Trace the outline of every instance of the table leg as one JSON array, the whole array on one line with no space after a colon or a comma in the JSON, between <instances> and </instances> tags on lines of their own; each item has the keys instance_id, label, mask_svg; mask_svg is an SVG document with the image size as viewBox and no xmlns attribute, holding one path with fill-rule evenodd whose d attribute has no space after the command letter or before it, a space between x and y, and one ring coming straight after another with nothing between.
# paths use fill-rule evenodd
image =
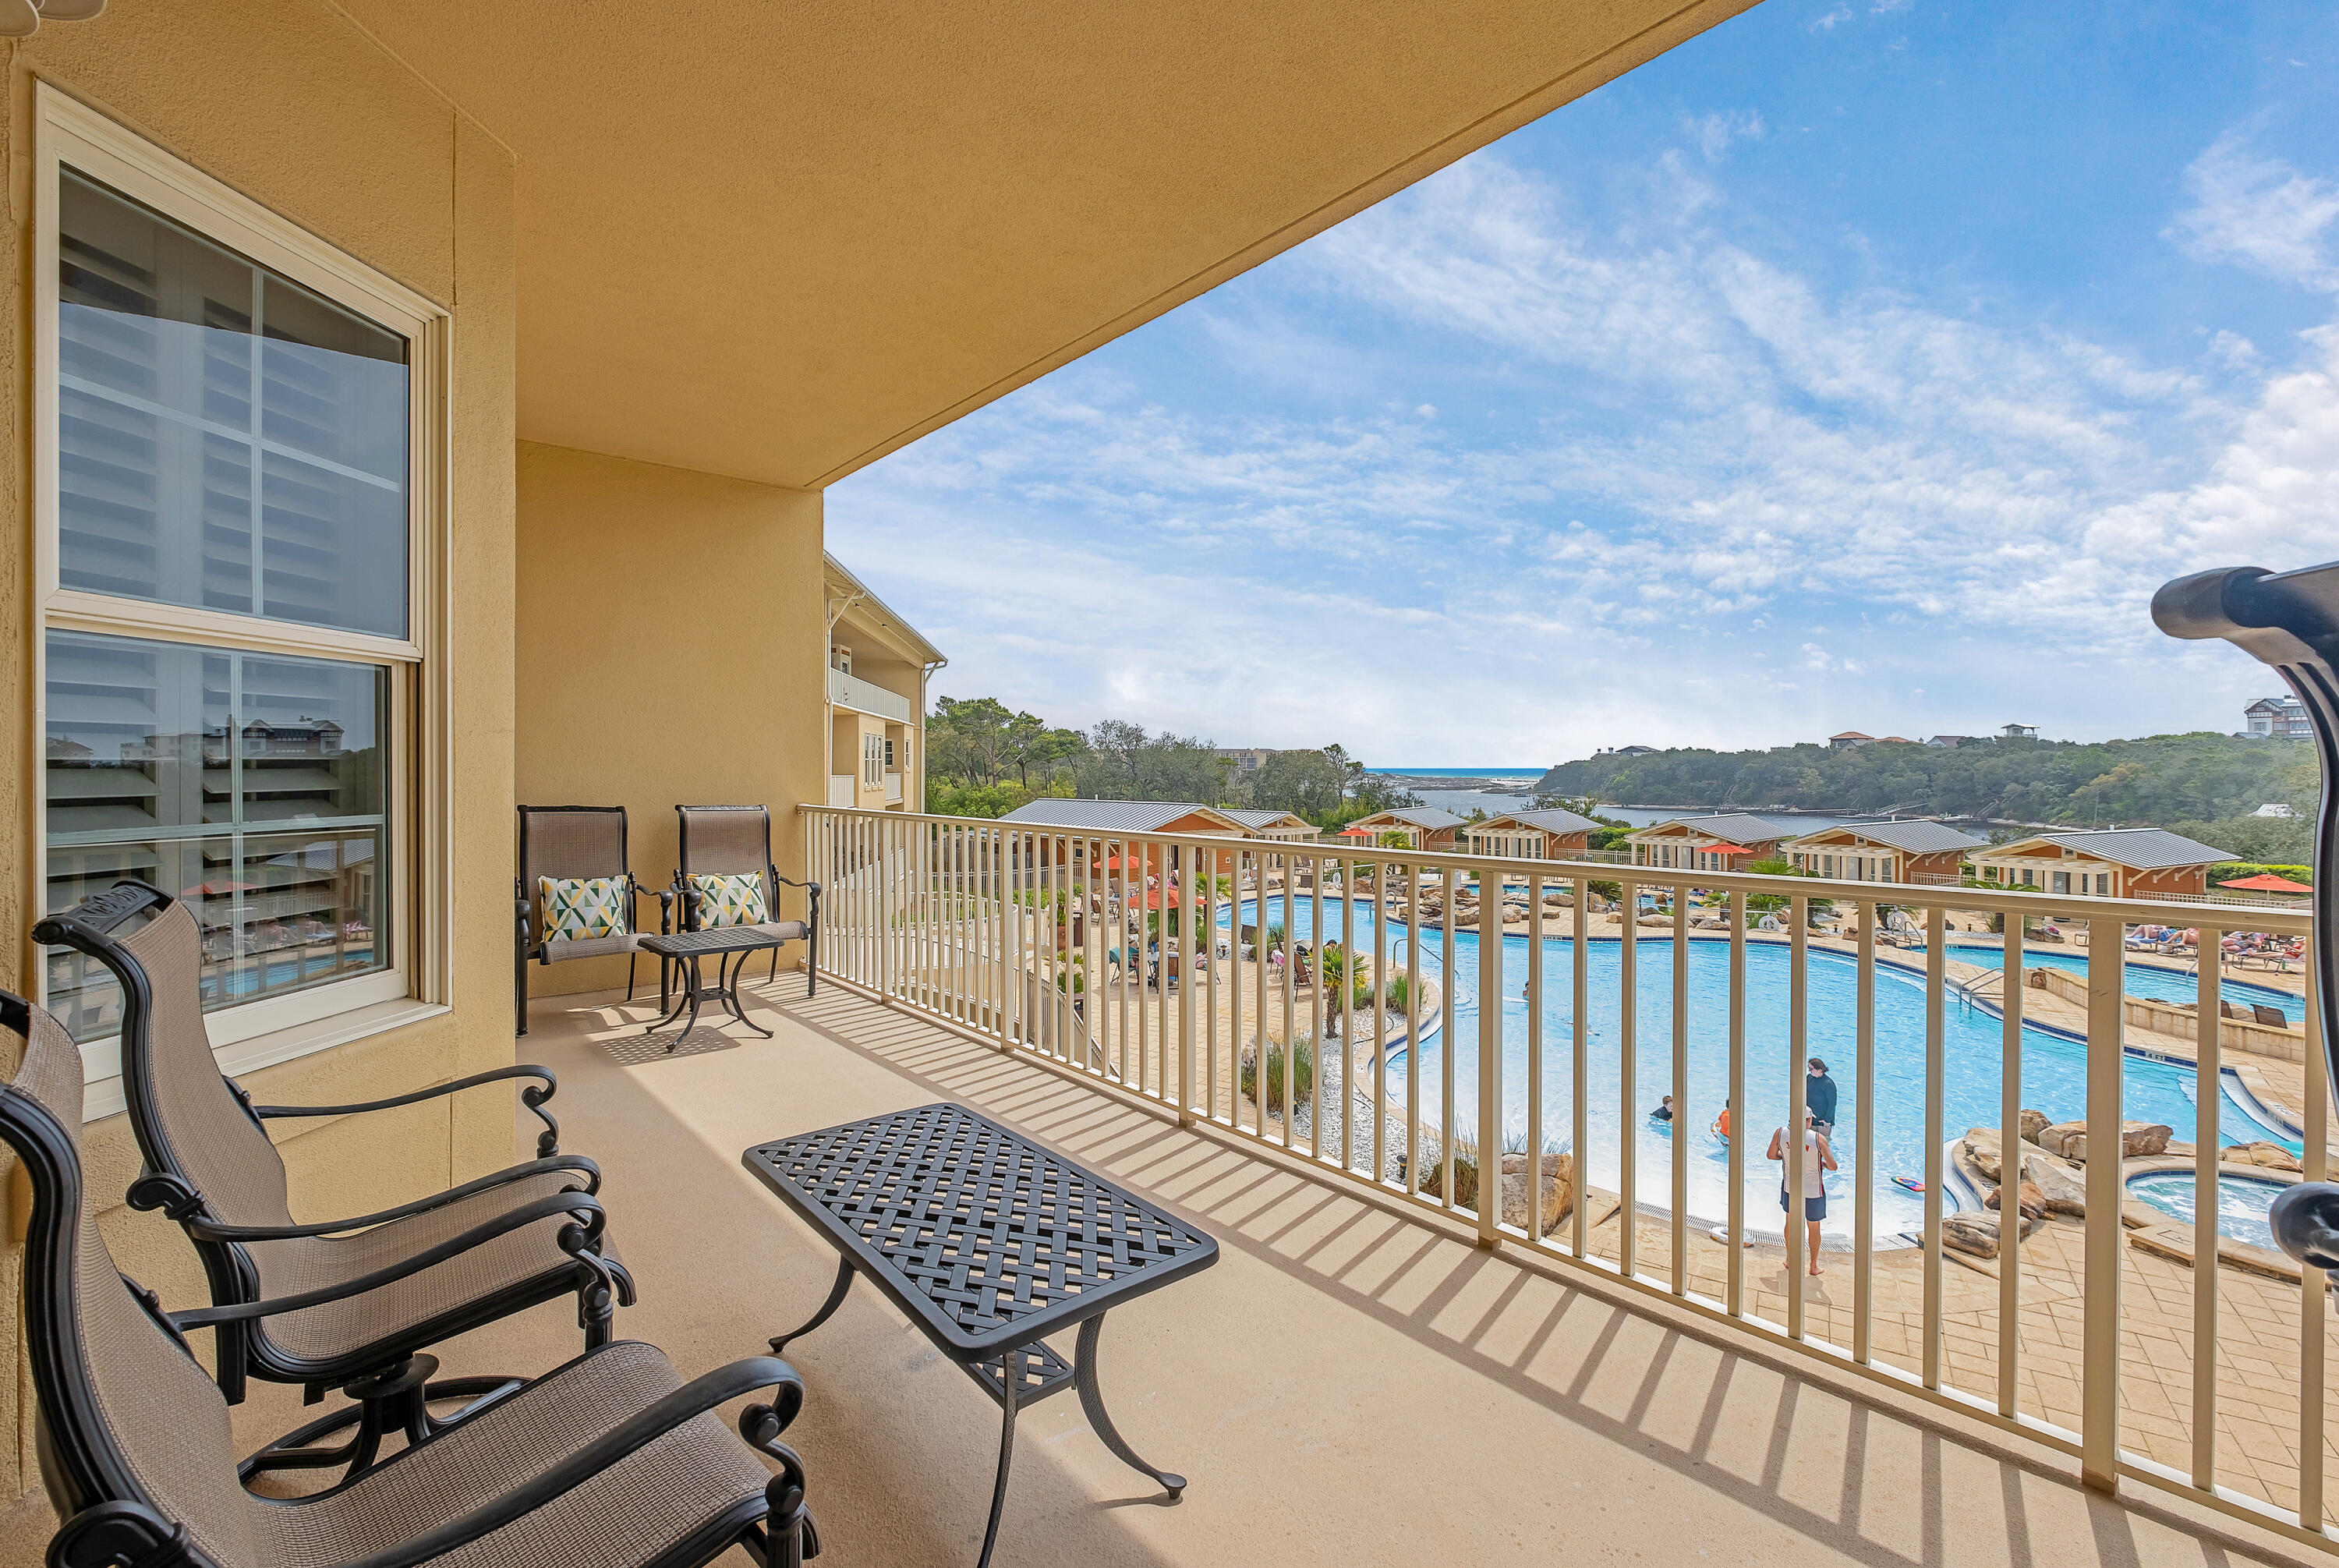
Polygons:
<instances>
[{"instance_id":1,"label":"table leg","mask_svg":"<svg viewBox=\"0 0 2339 1568\"><path fill-rule=\"evenodd\" d=\"M1075 1385L1090 1423L1110 1451L1130 1466L1163 1485L1172 1502L1179 1498L1188 1482L1183 1476L1158 1469L1139 1456L1118 1433L1104 1406L1097 1379L1096 1349L1105 1315L1100 1314L1081 1324L1075 1355Z\"/></svg>"},{"instance_id":2,"label":"table leg","mask_svg":"<svg viewBox=\"0 0 2339 1568\"><path fill-rule=\"evenodd\" d=\"M847 1296L854 1273L852 1262L840 1257L838 1271L828 1297L812 1317L796 1329L772 1338L769 1343L774 1355L781 1354L787 1344L810 1333L826 1322L839 1307Z\"/></svg>"},{"instance_id":3,"label":"table leg","mask_svg":"<svg viewBox=\"0 0 2339 1568\"><path fill-rule=\"evenodd\" d=\"M998 1464L986 1533L977 1568L989 1568L1002 1523L1014 1441L1018 1388L1021 1379L1021 1361L1018 1352L1011 1350L1006 1355L1003 1383L1002 1422Z\"/></svg>"},{"instance_id":4,"label":"table leg","mask_svg":"<svg viewBox=\"0 0 2339 1568\"><path fill-rule=\"evenodd\" d=\"M737 989L752 951L739 954L736 966L731 972L730 983L722 991L722 999L733 1016L739 1021L764 1037L770 1038L773 1032L754 1024L745 1014L737 1000Z\"/></svg>"},{"instance_id":5,"label":"table leg","mask_svg":"<svg viewBox=\"0 0 2339 1568\"><path fill-rule=\"evenodd\" d=\"M645 1034L654 1033L672 1023L682 1011L686 999L683 997L676 997L663 1017L645 1028ZM666 1001L666 986L662 983L662 1006ZM669 961L661 957L662 965L679 961Z\"/></svg>"},{"instance_id":6,"label":"table leg","mask_svg":"<svg viewBox=\"0 0 2339 1568\"><path fill-rule=\"evenodd\" d=\"M694 953L689 960L689 975L687 986L688 1004L688 1017L682 1031L665 1049L669 1054L695 1030L698 1019L703 986L700 957Z\"/></svg>"}]
</instances>

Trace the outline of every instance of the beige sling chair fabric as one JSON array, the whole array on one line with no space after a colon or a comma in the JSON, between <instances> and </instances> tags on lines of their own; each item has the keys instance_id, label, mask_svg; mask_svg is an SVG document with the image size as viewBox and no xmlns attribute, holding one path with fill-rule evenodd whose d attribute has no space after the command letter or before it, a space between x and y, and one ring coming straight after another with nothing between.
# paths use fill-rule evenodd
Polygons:
<instances>
[{"instance_id":1,"label":"beige sling chair fabric","mask_svg":"<svg viewBox=\"0 0 2339 1568\"><path fill-rule=\"evenodd\" d=\"M200 1007L200 927L183 902L172 905L118 943L145 973L151 993L146 1099L169 1149L218 1224L246 1227L291 1226L285 1168L271 1139L252 1119L217 1068ZM451 1258L365 1293L265 1320L256 1330L290 1359L322 1363L400 1336L452 1311L533 1279L551 1286L576 1279L578 1265L558 1244L567 1217L555 1215L501 1235ZM240 1242L257 1272L262 1298L278 1298L331 1287L383 1267L542 1197L584 1188L587 1178L571 1170L521 1177L448 1205L348 1236ZM617 1257L604 1237L602 1257Z\"/></svg>"},{"instance_id":2,"label":"beige sling chair fabric","mask_svg":"<svg viewBox=\"0 0 2339 1568\"><path fill-rule=\"evenodd\" d=\"M201 1551L227 1568L324 1568L406 1542L504 1495L682 1384L665 1355L647 1344L618 1343L589 1355L369 1472L345 1489L308 1501L282 1502L254 1497L239 1486L228 1406L209 1376L135 1299L119 1276L84 1203L63 1219L78 1230L63 1351L84 1369L97 1408L76 1416L43 1407L42 1421L96 1420L156 1510L184 1527ZM601 1471L583 1484L498 1530L432 1561L467 1568L538 1568L545 1563L613 1568L639 1564L764 1497L770 1473L713 1413L695 1416ZM54 1018L35 1007L25 1056L8 1090L44 1108L78 1149L84 1070L78 1050ZM52 1499L62 1518L91 1501L57 1495L52 1476ZM27 1269L27 1291L48 1286Z\"/></svg>"},{"instance_id":3,"label":"beige sling chair fabric","mask_svg":"<svg viewBox=\"0 0 2339 1568\"><path fill-rule=\"evenodd\" d=\"M681 850L682 865L677 870L677 891L687 886L691 875L755 875L761 880L766 911L776 914L781 906L769 857L768 812L763 807L726 806L678 806L677 811L682 820ZM778 919L726 929L756 932L784 942L804 940L809 929L805 921Z\"/></svg>"}]
</instances>

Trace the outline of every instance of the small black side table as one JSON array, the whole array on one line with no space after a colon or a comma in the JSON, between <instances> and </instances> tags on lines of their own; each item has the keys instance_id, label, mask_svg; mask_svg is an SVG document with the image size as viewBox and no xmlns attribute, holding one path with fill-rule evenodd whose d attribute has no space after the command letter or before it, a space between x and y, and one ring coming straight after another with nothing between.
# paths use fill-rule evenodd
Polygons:
<instances>
[{"instance_id":1,"label":"small black side table","mask_svg":"<svg viewBox=\"0 0 2339 1568\"><path fill-rule=\"evenodd\" d=\"M737 1001L737 984L750 954L782 945L777 938L745 928L717 927L694 932L639 937L639 949L688 966L688 976L664 1018L646 1027L644 1033L653 1033L671 1023L687 1006L689 1018L683 1030L666 1048L669 1053L696 1029L702 999L718 999L735 1018L767 1039L773 1032L753 1024L745 1016ZM718 957L718 979L712 987L703 984L699 961L707 956Z\"/></svg>"},{"instance_id":2,"label":"small black side table","mask_svg":"<svg viewBox=\"0 0 2339 1568\"><path fill-rule=\"evenodd\" d=\"M843 1303L856 1271L866 1275L926 1336L1003 1407L993 1498L979 1568L988 1568L1000 1531L1018 1409L1073 1385L1091 1424L1111 1453L1179 1498L1187 1481L1141 1460L1112 1425L1097 1385L1096 1351L1106 1310L1216 1263L1218 1243L1128 1191L959 1104L938 1103L811 1132L745 1150L742 1162L838 1249L841 1266L827 1299L807 1323L770 1341L774 1352L823 1325ZM1042 1342L1042 1336L1078 1325L1074 1364Z\"/></svg>"}]
</instances>

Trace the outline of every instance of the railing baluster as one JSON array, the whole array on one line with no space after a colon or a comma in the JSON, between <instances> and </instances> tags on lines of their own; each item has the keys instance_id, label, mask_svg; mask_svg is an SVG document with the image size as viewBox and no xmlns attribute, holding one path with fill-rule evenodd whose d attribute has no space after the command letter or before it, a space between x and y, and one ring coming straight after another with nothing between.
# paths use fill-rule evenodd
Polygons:
<instances>
[{"instance_id":1,"label":"railing baluster","mask_svg":"<svg viewBox=\"0 0 2339 1568\"><path fill-rule=\"evenodd\" d=\"M1545 993L1543 875L1537 871L1529 874L1525 994L1527 1024L1525 1231L1531 1242L1539 1243L1545 1238L1542 1218L1542 1170L1545 1156L1544 1117L1544 1040L1543 1019Z\"/></svg>"},{"instance_id":2,"label":"railing baluster","mask_svg":"<svg viewBox=\"0 0 2339 1568\"><path fill-rule=\"evenodd\" d=\"M1788 1111L1780 1143L1784 1204L1788 1335L1799 1340L1805 1336L1805 1271L1816 1259L1806 1259L1805 1205L1809 1198L1805 1158L1802 1149L1807 1107L1804 1062L1808 1052L1808 975L1810 906L1807 897L1797 896L1791 905L1789 1049L1786 1060Z\"/></svg>"},{"instance_id":3,"label":"railing baluster","mask_svg":"<svg viewBox=\"0 0 2339 1568\"><path fill-rule=\"evenodd\" d=\"M1386 1069L1387 974L1387 863L1375 862L1372 872L1374 902L1372 922L1374 951L1370 979L1373 990L1371 1010L1373 1034L1373 1099L1375 1116L1372 1135L1373 1178L1377 1184L1386 1179L1387 1153L1386 1144L1387 1073Z\"/></svg>"},{"instance_id":4,"label":"railing baluster","mask_svg":"<svg viewBox=\"0 0 2339 1568\"><path fill-rule=\"evenodd\" d=\"M2298 1514L2303 1528L2324 1535L2324 1386L2327 1274L2315 1267L2301 1267L2300 1375ZM2316 962L2307 963L2303 999L2304 1095L2303 1178L2310 1183L2327 1179L2327 1128L2331 1093L2319 991L2322 978ZM2216 963L2217 950L2200 947L2205 962Z\"/></svg>"},{"instance_id":5,"label":"railing baluster","mask_svg":"<svg viewBox=\"0 0 2339 1568\"><path fill-rule=\"evenodd\" d=\"M2000 1219L1998 1380L1998 1406L2000 1415L2012 1419L2018 1413L2020 1249L2021 1218L2018 1197L2027 1162L2021 1142L2022 1050L2024 965L2021 942L2016 940L2006 942L2001 969Z\"/></svg>"},{"instance_id":6,"label":"railing baluster","mask_svg":"<svg viewBox=\"0 0 2339 1568\"><path fill-rule=\"evenodd\" d=\"M1637 1139L1634 1134L1633 1111L1637 1097L1636 1069L1637 996L1637 929L1639 884L1629 881L1620 883L1622 900L1620 962L1619 1107L1620 1141L1618 1262L1621 1274L1629 1280L1636 1276L1637 1206L1636 1178Z\"/></svg>"},{"instance_id":7,"label":"railing baluster","mask_svg":"<svg viewBox=\"0 0 2339 1568\"><path fill-rule=\"evenodd\" d=\"M2220 965L2213 956L2221 951L2222 929L2197 927L2196 981L2196 1218L2219 1213L2218 1160L2222 1141L2222 1096ZM2194 1484L2206 1490L2216 1484L2216 1353L2219 1282L2216 1225L2212 1223L2196 1225L2191 1474ZM2311 1039L2311 1026L2302 1033Z\"/></svg>"},{"instance_id":8,"label":"railing baluster","mask_svg":"<svg viewBox=\"0 0 2339 1568\"><path fill-rule=\"evenodd\" d=\"M2088 1487L2110 1493L2117 1483L2120 1336L2119 1309L2125 1247L2121 1218L2123 1191L2120 1141L2122 1119L2123 930L2120 922L2098 918L2088 922L2087 1122L2090 1135L2086 1169L2087 1204L2084 1292L2081 1479ZM2006 924L2018 932L2018 922L2010 916ZM2109 952L2111 962L2094 962Z\"/></svg>"},{"instance_id":9,"label":"railing baluster","mask_svg":"<svg viewBox=\"0 0 2339 1568\"><path fill-rule=\"evenodd\" d=\"M1355 926L1354 863L1342 858L1338 864L1340 878L1341 945L1341 972L1338 995L1332 1000L1332 1014L1340 1021L1339 1045L1341 1062L1338 1089L1341 1099L1341 1163L1344 1170L1355 1169L1354 1117L1357 1097L1353 1080L1355 1063L1355 998L1359 967L1356 960Z\"/></svg>"},{"instance_id":10,"label":"railing baluster","mask_svg":"<svg viewBox=\"0 0 2339 1568\"><path fill-rule=\"evenodd\" d=\"M1857 962L1855 1092L1854 1121L1859 1132L1854 1160L1853 1356L1863 1366L1870 1360L1872 1316L1872 1259L1876 1129L1873 1115L1874 1045L1876 999L1876 904L1861 904Z\"/></svg>"},{"instance_id":11,"label":"railing baluster","mask_svg":"<svg viewBox=\"0 0 2339 1568\"><path fill-rule=\"evenodd\" d=\"M1498 1240L1505 1138L1502 1089L1504 1058L1503 897L1499 870L1491 873L1492 889L1489 896L1490 873L1480 873L1477 923L1478 972L1476 981L1478 1002L1476 1110L1477 1187L1475 1204L1479 1246L1491 1247Z\"/></svg>"},{"instance_id":12,"label":"railing baluster","mask_svg":"<svg viewBox=\"0 0 2339 1568\"><path fill-rule=\"evenodd\" d=\"M1688 1287L1688 1215L1689 1017L1689 884L1680 883L1673 888L1674 919L1673 950L1673 1058L1672 1090L1675 1114L1672 1126L1671 1253L1673 1294L1686 1295Z\"/></svg>"},{"instance_id":13,"label":"railing baluster","mask_svg":"<svg viewBox=\"0 0 2339 1568\"><path fill-rule=\"evenodd\" d=\"M1590 880L1580 874L1573 880L1571 1004L1572 1008L1572 1058L1571 1149L1574 1163L1574 1194L1571 1233L1571 1247L1578 1260L1589 1256L1588 1187L1589 1178L1589 1012L1588 997Z\"/></svg>"},{"instance_id":14,"label":"railing baluster","mask_svg":"<svg viewBox=\"0 0 2339 1568\"><path fill-rule=\"evenodd\" d=\"M1418 1192L1422 1187L1420 1166L1421 1101L1420 1086L1421 1041L1418 1028L1420 992L1419 958L1422 941L1420 920L1421 865L1416 862L1408 865L1406 882L1406 969L1407 983L1406 1003L1406 1184L1407 1192Z\"/></svg>"},{"instance_id":15,"label":"railing baluster","mask_svg":"<svg viewBox=\"0 0 2339 1568\"><path fill-rule=\"evenodd\" d=\"M1293 1149L1293 1136L1297 1041L1297 983L1294 959L1295 886L1298 855L1286 853L1282 858L1282 998L1283 1046L1280 1098L1282 1109L1282 1147L1288 1150Z\"/></svg>"},{"instance_id":16,"label":"railing baluster","mask_svg":"<svg viewBox=\"0 0 2339 1568\"><path fill-rule=\"evenodd\" d=\"M1941 1216L1944 1173L1946 1050L1946 961L1948 911L1945 906L1930 911L1927 947L1925 1127L1923 1326L1923 1385L1929 1389L1939 1388L1942 1340L1943 1259Z\"/></svg>"},{"instance_id":17,"label":"railing baluster","mask_svg":"<svg viewBox=\"0 0 2339 1568\"><path fill-rule=\"evenodd\" d=\"M1746 1234L1745 1195L1745 1149L1751 1126L1746 1090L1746 892L1739 891L1732 893L1729 936L1728 1020L1727 1154L1729 1188L1726 1310L1732 1317L1742 1317Z\"/></svg>"},{"instance_id":18,"label":"railing baluster","mask_svg":"<svg viewBox=\"0 0 2339 1568\"><path fill-rule=\"evenodd\" d=\"M1442 1203L1450 1213L1457 1207L1456 1184L1456 1083L1458 1047L1455 1017L1458 981L1456 967L1459 876L1450 863L1442 869L1441 961L1441 1086L1440 1116ZM1482 1013L1485 999L1480 998Z\"/></svg>"}]
</instances>

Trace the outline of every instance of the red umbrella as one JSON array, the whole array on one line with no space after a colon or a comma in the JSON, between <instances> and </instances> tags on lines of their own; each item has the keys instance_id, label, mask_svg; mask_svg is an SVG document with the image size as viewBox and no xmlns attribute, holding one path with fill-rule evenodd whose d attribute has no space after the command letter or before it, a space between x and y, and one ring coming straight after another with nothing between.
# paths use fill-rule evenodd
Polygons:
<instances>
[{"instance_id":1,"label":"red umbrella","mask_svg":"<svg viewBox=\"0 0 2339 1568\"><path fill-rule=\"evenodd\" d=\"M1377 830L1351 826L1341 831L1340 836L1352 836L1368 838L1376 837Z\"/></svg>"},{"instance_id":2,"label":"red umbrella","mask_svg":"<svg viewBox=\"0 0 2339 1568\"><path fill-rule=\"evenodd\" d=\"M1728 856L1750 855L1753 853L1751 849L1727 843L1718 843L1702 846L1703 852Z\"/></svg>"},{"instance_id":3,"label":"red umbrella","mask_svg":"<svg viewBox=\"0 0 2339 1568\"><path fill-rule=\"evenodd\" d=\"M2314 890L2310 885L2303 884L2270 873L2266 873L2245 878L2219 883L2221 887L2243 890L2285 893L2311 893Z\"/></svg>"},{"instance_id":4,"label":"red umbrella","mask_svg":"<svg viewBox=\"0 0 2339 1568\"><path fill-rule=\"evenodd\" d=\"M1180 903L1179 890L1175 888L1162 889L1147 889L1143 906L1148 909L1158 909L1163 906L1161 901L1165 894L1170 907L1178 907Z\"/></svg>"}]
</instances>

